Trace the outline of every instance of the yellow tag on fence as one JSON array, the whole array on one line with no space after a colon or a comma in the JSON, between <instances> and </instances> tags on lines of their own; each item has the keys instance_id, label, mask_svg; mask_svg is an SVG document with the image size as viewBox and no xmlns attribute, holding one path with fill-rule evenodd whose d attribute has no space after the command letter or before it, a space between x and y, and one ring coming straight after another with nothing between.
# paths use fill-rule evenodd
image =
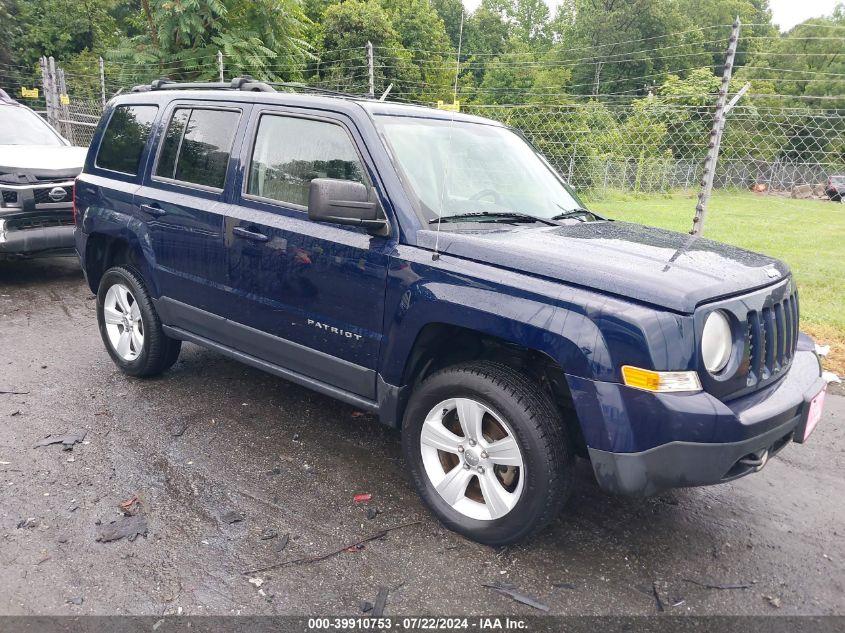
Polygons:
<instances>
[{"instance_id":1,"label":"yellow tag on fence","mask_svg":"<svg viewBox=\"0 0 845 633\"><path fill-rule=\"evenodd\" d=\"M32 89L24 87L21 87L21 96L24 98L39 98L39 91L37 87Z\"/></svg>"},{"instance_id":2,"label":"yellow tag on fence","mask_svg":"<svg viewBox=\"0 0 845 633\"><path fill-rule=\"evenodd\" d=\"M446 103L442 100L438 100L437 105L438 109L450 111L455 112L460 112L460 102L461 101L457 100L453 103Z\"/></svg>"},{"instance_id":3,"label":"yellow tag on fence","mask_svg":"<svg viewBox=\"0 0 845 633\"><path fill-rule=\"evenodd\" d=\"M68 95L66 94L60 94L59 96L61 105L69 105L70 103L70 99Z\"/></svg>"}]
</instances>

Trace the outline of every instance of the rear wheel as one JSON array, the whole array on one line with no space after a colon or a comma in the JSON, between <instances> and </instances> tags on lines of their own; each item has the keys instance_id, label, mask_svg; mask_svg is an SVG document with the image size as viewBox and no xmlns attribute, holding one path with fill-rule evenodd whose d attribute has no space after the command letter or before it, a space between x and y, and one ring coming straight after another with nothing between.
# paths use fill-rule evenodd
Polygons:
<instances>
[{"instance_id":1,"label":"rear wheel","mask_svg":"<svg viewBox=\"0 0 845 633\"><path fill-rule=\"evenodd\" d=\"M152 376L162 373L176 362L181 348L181 341L166 336L162 330L161 323L140 275L131 268L121 266L108 269L101 279L97 297L97 318L102 339L112 359L122 371L133 376Z\"/></svg>"},{"instance_id":2,"label":"rear wheel","mask_svg":"<svg viewBox=\"0 0 845 633\"><path fill-rule=\"evenodd\" d=\"M525 539L543 527L556 516L570 494L573 451L556 409L547 396L523 375L507 367L489 362L476 362L444 369L427 378L413 394L406 413L403 431L403 449L415 483L424 501L446 526L474 540L491 545L501 545Z\"/></svg>"}]
</instances>

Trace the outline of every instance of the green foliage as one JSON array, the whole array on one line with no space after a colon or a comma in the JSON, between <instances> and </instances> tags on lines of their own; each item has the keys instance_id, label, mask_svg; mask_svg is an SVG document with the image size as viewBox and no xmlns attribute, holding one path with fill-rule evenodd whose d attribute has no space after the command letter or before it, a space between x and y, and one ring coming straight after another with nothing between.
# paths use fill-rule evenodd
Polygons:
<instances>
[{"instance_id":1,"label":"green foliage","mask_svg":"<svg viewBox=\"0 0 845 633\"><path fill-rule=\"evenodd\" d=\"M42 55L49 56L62 60L84 51L103 50L119 41L118 25L112 14L117 0L15 0L17 13L16 19L19 26L15 37L16 56L18 63L34 67Z\"/></svg>"},{"instance_id":2,"label":"green foliage","mask_svg":"<svg viewBox=\"0 0 845 633\"><path fill-rule=\"evenodd\" d=\"M377 0L349 0L340 4L331 5L325 10L321 27L319 52L320 58L317 77L323 85L342 90L363 93L367 88L367 66L366 46L369 41L379 50L379 61L374 73L376 86L382 90L392 83L417 81L418 69L413 66L411 54L405 50L399 35L384 7Z\"/></svg>"},{"instance_id":3,"label":"green foliage","mask_svg":"<svg viewBox=\"0 0 845 633\"><path fill-rule=\"evenodd\" d=\"M17 19L18 10L15 0L0 0L0 66L7 67L14 61L16 61L15 48L15 38L19 29ZM0 77L4 74L0 70Z\"/></svg>"},{"instance_id":4,"label":"green foliage","mask_svg":"<svg viewBox=\"0 0 845 633\"><path fill-rule=\"evenodd\" d=\"M453 49L458 50L462 17L466 20L466 14L465 14L462 0L431 0L431 6L437 13L443 21L443 23Z\"/></svg>"},{"instance_id":5,"label":"green foliage","mask_svg":"<svg viewBox=\"0 0 845 633\"><path fill-rule=\"evenodd\" d=\"M433 101L439 98L448 98L455 73L455 64L444 22L435 9L427 0L381 0L398 34L402 45L410 56L412 63L418 70L414 79L415 84L400 85L406 92L426 101ZM391 55L391 50L379 52Z\"/></svg>"},{"instance_id":6,"label":"green foliage","mask_svg":"<svg viewBox=\"0 0 845 633\"><path fill-rule=\"evenodd\" d=\"M742 78L768 81L777 93L811 98L805 100L814 106L826 108L845 108L845 100L842 96L842 77L845 73L845 52L842 38L845 33L845 4L839 4L830 17L813 18L795 27L766 50L758 50L750 54L750 60L738 75ZM832 96L841 98L828 99Z\"/></svg>"},{"instance_id":7,"label":"green foliage","mask_svg":"<svg viewBox=\"0 0 845 633\"><path fill-rule=\"evenodd\" d=\"M223 51L230 74L249 74L267 80L300 79L303 64L311 57L310 48L304 37L308 21L298 0L172 0L141 0L143 31L128 40L109 56L115 60L149 66L148 74L163 75L176 79L215 79L218 73L214 59L218 50Z\"/></svg>"}]
</instances>

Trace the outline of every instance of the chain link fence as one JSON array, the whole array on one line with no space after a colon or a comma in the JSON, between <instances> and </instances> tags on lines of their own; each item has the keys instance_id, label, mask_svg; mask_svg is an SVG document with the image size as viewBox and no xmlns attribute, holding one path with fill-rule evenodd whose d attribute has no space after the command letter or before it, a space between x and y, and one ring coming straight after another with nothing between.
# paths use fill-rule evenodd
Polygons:
<instances>
[{"instance_id":1,"label":"chain link fence","mask_svg":"<svg viewBox=\"0 0 845 633\"><path fill-rule=\"evenodd\" d=\"M522 132L547 158L554 168L579 191L596 200L615 193L652 194L700 189L716 103L705 97L695 97L693 106L676 97L663 97L587 99L561 95L559 104L495 105L461 104L461 111L498 120ZM801 197L823 196L825 183L831 175L845 173L845 110L805 104L788 96L768 95L762 98L744 98L728 113L714 180L714 189L751 189L789 195L799 187ZM103 98L137 84L139 77L126 75L125 70L111 72L107 66L104 74L94 67L89 74L69 73L63 87L69 94L51 95L51 83L44 84L48 119L73 143L82 146L89 144L102 111Z\"/></svg>"},{"instance_id":2,"label":"chain link fence","mask_svg":"<svg viewBox=\"0 0 845 633\"><path fill-rule=\"evenodd\" d=\"M593 199L615 191L631 193L654 193L697 189L703 174L703 160L708 148L709 131L713 116L713 107L689 107L663 103L656 98L622 105L592 101L570 105L470 106L463 110L501 121L521 131L577 190L588 192ZM759 107L738 105L728 115L714 182L714 188L739 188L791 194L797 186L812 185L811 195L823 195L823 186L831 174L845 173L845 111L825 111L773 106Z\"/></svg>"},{"instance_id":3,"label":"chain link fence","mask_svg":"<svg viewBox=\"0 0 845 633\"><path fill-rule=\"evenodd\" d=\"M95 130L103 111L102 101L92 99L71 99L67 107L67 118L60 121L66 137L74 145L86 147L90 144Z\"/></svg>"}]
</instances>

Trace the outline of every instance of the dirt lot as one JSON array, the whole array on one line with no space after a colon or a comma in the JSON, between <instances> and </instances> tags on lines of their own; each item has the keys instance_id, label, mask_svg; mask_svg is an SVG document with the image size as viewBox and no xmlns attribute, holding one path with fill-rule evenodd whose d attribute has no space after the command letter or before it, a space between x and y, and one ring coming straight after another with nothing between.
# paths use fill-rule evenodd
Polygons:
<instances>
[{"instance_id":1,"label":"dirt lot","mask_svg":"<svg viewBox=\"0 0 845 633\"><path fill-rule=\"evenodd\" d=\"M845 397L830 396L824 418L808 446L790 446L760 473L728 485L672 492L646 500L613 498L599 491L585 462L579 465L577 492L555 524L529 544L500 550L474 544L440 528L417 499L401 460L398 434L351 408L188 344L178 364L163 379L137 380L122 376L110 361L97 334L92 297L73 259L0 264L0 390L30 393L0 395L0 614L360 614L361 600L374 601L380 586L390 589L385 614L538 614L536 610L481 585L504 581L549 607L552 614L656 614L655 580L668 612L682 614L845 614ZM135 495L148 522L148 536L106 543L95 540L104 525L121 517L117 504ZM378 531L414 521L420 522L326 559L247 575L245 570L333 551ZM66 452L58 445L32 448L43 437L73 429L87 429L85 442ZM742 584L748 588L708 589L701 584ZM352 496L367 492L373 500L356 504ZM237 512L242 520L229 524L222 517Z\"/></svg>"}]
</instances>

